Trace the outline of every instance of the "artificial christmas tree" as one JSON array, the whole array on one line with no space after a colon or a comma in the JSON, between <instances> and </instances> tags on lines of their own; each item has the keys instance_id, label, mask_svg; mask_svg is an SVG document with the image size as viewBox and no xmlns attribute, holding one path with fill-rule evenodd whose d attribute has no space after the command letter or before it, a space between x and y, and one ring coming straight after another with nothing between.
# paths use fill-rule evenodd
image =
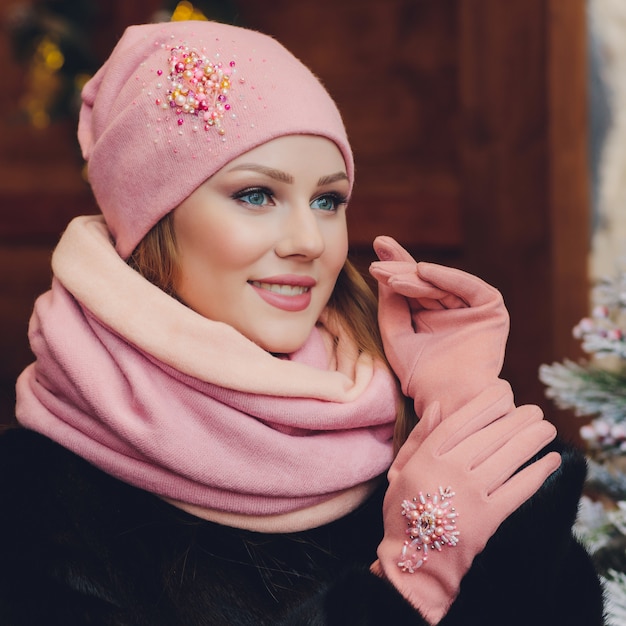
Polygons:
<instances>
[{"instance_id":1,"label":"artificial christmas tree","mask_svg":"<svg viewBox=\"0 0 626 626\"><path fill-rule=\"evenodd\" d=\"M607 626L623 626L626 622L626 264L612 278L599 281L592 294L593 306L591 315L580 321L573 331L575 336L581 340L583 350L590 355L589 359L576 364L569 360L540 367L540 379L547 385L546 394L560 408L573 410L577 417L590 417L579 430L587 452L589 469L585 493L582 498L576 528L577 533L587 547L603 580L607 594Z\"/></svg>"}]
</instances>

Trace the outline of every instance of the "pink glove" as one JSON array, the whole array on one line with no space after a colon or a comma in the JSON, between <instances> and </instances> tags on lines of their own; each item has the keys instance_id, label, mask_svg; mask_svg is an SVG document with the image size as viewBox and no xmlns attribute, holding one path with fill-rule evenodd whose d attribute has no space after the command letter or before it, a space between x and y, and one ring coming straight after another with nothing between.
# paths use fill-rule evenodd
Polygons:
<instances>
[{"instance_id":1,"label":"pink glove","mask_svg":"<svg viewBox=\"0 0 626 626\"><path fill-rule=\"evenodd\" d=\"M528 405L508 411L511 405L510 390L496 383L444 421L437 402L429 407L405 444L411 453L409 457L401 451L389 472L389 487L383 503L384 537L378 548L378 559L372 566L372 571L387 578L432 625L442 619L457 595L462 578L502 521L537 491L544 481L560 464L560 455L553 451L519 471L520 467L555 437L557 429L543 418L539 407Z\"/></svg>"},{"instance_id":2,"label":"pink glove","mask_svg":"<svg viewBox=\"0 0 626 626\"><path fill-rule=\"evenodd\" d=\"M496 289L474 276L458 270L424 262L417 263L393 238L383 236L375 238L374 247L381 261L371 263L370 272L379 282L379 322L386 356L399 379L404 393L414 399L416 412L419 417L433 401L439 401L444 418L468 402L486 387L496 381L502 367L509 326L509 318L501 295Z\"/></svg>"}]
</instances>

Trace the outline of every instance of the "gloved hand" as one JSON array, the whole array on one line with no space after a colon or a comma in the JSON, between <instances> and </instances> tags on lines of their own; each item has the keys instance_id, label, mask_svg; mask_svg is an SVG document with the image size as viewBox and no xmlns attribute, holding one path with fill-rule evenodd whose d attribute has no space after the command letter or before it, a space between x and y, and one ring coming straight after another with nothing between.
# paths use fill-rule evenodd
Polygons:
<instances>
[{"instance_id":1,"label":"gloved hand","mask_svg":"<svg viewBox=\"0 0 626 626\"><path fill-rule=\"evenodd\" d=\"M557 429L543 418L541 410L537 406L527 405L511 410L510 390L497 382L443 421L438 403L430 405L406 442L410 455L400 453L389 470L389 486L383 503L384 537L377 550L378 559L372 566L372 571L387 578L432 625L442 619L457 595L462 578L502 521L537 491L544 481L560 464L560 455L553 451L519 471L520 467L554 439Z\"/></svg>"},{"instance_id":2,"label":"gloved hand","mask_svg":"<svg viewBox=\"0 0 626 626\"><path fill-rule=\"evenodd\" d=\"M379 321L385 352L390 364L400 381L404 394L414 399L416 413L420 417L429 404L438 400L444 418L472 399L488 385L496 381L502 367L509 328L509 317L501 295L497 290L478 278L462 271L424 262L418 263L391 237L382 236L375 239L374 248L380 260L371 264L370 272L379 283Z\"/></svg>"}]
</instances>

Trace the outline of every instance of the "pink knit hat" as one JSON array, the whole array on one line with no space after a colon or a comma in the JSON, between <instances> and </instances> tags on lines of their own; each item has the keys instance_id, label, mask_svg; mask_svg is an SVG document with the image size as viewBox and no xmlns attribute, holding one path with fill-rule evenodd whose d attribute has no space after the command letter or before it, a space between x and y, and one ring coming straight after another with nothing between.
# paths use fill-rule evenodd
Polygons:
<instances>
[{"instance_id":1,"label":"pink knit hat","mask_svg":"<svg viewBox=\"0 0 626 626\"><path fill-rule=\"evenodd\" d=\"M120 257L127 258L145 235L161 218L177 206L204 181L236 157L276 137L293 134L319 135L332 140L342 152L351 184L354 173L352 154L338 109L318 79L298 60L274 39L258 32L214 22L189 21L132 26L127 29L107 61L83 89L78 134L84 158L89 162L89 179L96 199L112 234Z\"/></svg>"}]
</instances>

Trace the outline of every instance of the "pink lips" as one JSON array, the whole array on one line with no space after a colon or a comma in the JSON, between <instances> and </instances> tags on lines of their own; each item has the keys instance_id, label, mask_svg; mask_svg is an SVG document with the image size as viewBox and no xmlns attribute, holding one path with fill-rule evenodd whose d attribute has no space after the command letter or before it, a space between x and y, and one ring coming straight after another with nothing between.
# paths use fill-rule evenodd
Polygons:
<instances>
[{"instance_id":1,"label":"pink lips","mask_svg":"<svg viewBox=\"0 0 626 626\"><path fill-rule=\"evenodd\" d=\"M313 278L307 276L293 275L281 275L248 281L251 286L262 299L270 305L282 310L290 312L296 312L304 310L308 307L311 301L311 289L315 286L316 282Z\"/></svg>"}]
</instances>

